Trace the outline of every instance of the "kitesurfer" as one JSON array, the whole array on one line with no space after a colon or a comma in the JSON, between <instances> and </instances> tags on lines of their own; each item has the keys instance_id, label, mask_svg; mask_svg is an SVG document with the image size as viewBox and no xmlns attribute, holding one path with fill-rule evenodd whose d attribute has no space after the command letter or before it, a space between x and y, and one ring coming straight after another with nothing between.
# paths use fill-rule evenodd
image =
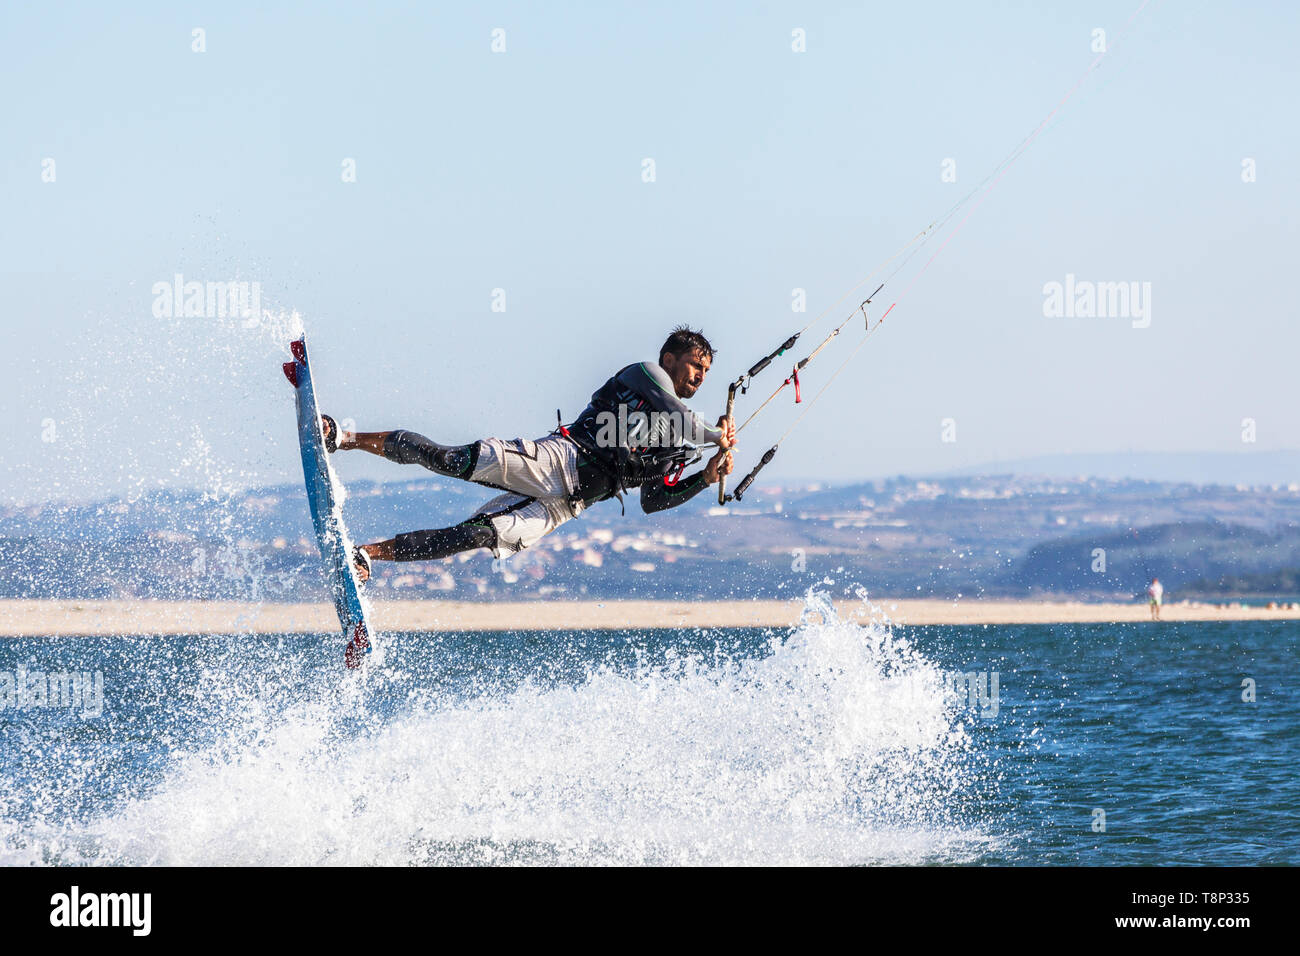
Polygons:
<instances>
[{"instance_id":1,"label":"kitesurfer","mask_svg":"<svg viewBox=\"0 0 1300 956\"><path fill-rule=\"evenodd\" d=\"M444 528L410 532L355 548L353 558L360 580L369 578L372 560L407 561L434 560L485 547L497 558L525 549L591 505L639 486L642 511L652 513L681 505L732 471L731 449L736 446L734 421L724 415L711 427L683 402L695 394L712 364L714 350L702 333L683 326L674 329L660 349L658 360L625 366L593 394L590 404L573 423L535 441L491 438L449 447L407 430L363 433L341 431L330 416L321 415L328 450L360 449L402 464L419 464L437 473L502 490L462 523ZM718 449L702 470L682 478L684 466L700 459L697 445L714 445Z\"/></svg>"}]
</instances>

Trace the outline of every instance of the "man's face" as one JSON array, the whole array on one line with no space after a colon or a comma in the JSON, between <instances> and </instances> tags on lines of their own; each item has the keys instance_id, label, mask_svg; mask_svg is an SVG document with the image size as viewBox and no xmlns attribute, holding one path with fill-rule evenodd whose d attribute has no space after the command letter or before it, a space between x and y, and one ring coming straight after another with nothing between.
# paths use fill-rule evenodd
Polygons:
<instances>
[{"instance_id":1,"label":"man's face","mask_svg":"<svg viewBox=\"0 0 1300 956\"><path fill-rule=\"evenodd\" d=\"M661 364L668 373L673 383L677 397L685 399L692 397L701 385L707 372L711 365L711 359L697 348L678 356L665 352L661 358Z\"/></svg>"}]
</instances>

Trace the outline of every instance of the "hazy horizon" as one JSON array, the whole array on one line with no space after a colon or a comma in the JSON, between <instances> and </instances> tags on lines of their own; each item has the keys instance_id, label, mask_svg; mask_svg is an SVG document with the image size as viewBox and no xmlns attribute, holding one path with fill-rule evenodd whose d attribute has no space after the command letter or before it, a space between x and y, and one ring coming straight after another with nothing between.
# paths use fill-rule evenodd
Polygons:
<instances>
[{"instance_id":1,"label":"hazy horizon","mask_svg":"<svg viewBox=\"0 0 1300 956\"><path fill-rule=\"evenodd\" d=\"M926 472L885 472L832 479L814 475L785 474L778 479L765 470L756 487L804 488L817 485L830 489L888 480L987 480L1003 477L1063 480L1140 481L1208 487L1232 487L1238 485L1261 488L1300 485L1300 448L1240 453L1253 460L1236 470L1229 463L1242 457L1228 453L1118 453L1098 455L1084 453L992 462L966 468ZM0 503L0 507L19 508L58 505L75 507L132 496L107 492L86 497L31 499L9 498ZM418 480L447 481L445 477L418 468L384 470L378 476L353 476L353 481L396 485ZM227 485L222 491L238 494L274 487L298 487L302 476L291 474L275 480L239 486ZM136 495L157 492L201 493L212 490L204 485L168 485L139 491ZM1131 461L1134 455L1149 459L1143 468L1124 470L1115 464L1121 460ZM1079 469L1085 463L1092 463L1097 470ZM1203 477L1212 472L1219 477Z\"/></svg>"}]
</instances>

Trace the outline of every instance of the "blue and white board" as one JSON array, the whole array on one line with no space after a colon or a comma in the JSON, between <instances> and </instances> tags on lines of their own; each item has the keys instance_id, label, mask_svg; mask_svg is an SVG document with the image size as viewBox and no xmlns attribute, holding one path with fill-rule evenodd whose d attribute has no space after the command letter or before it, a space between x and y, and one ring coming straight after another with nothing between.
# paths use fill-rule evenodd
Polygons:
<instances>
[{"instance_id":1,"label":"blue and white board","mask_svg":"<svg viewBox=\"0 0 1300 956\"><path fill-rule=\"evenodd\" d=\"M366 608L351 560L352 544L343 521L337 488L341 488L333 472L321 427L320 418L303 336L289 344L295 361L284 363L284 374L295 387L299 441L310 512L329 580L331 593L347 644L344 655L347 668L358 668L372 649L372 632L367 622Z\"/></svg>"}]
</instances>

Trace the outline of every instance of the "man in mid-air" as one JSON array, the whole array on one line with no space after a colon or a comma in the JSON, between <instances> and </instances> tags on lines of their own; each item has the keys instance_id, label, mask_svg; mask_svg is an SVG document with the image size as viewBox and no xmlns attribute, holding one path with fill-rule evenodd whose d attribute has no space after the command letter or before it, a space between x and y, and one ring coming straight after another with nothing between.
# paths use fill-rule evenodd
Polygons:
<instances>
[{"instance_id":1,"label":"man in mid-air","mask_svg":"<svg viewBox=\"0 0 1300 956\"><path fill-rule=\"evenodd\" d=\"M503 491L466 520L452 527L410 532L353 549L353 559L360 581L368 580L373 560L398 561L437 560L461 552L487 547L498 558L527 548L595 502L622 496L627 489L640 486L640 507L649 514L682 504L732 471L731 449L736 445L734 421L724 416L710 427L681 400L694 396L712 363L713 349L701 333L684 326L674 329L661 348L657 362L627 365L595 392L586 410L570 425L537 440L487 438L464 445L446 446L407 430L364 433L342 432L330 416L321 415L328 450L360 449L402 464L419 464L439 474L472 482ZM696 445L715 445L718 450L702 470L682 478L683 467L699 458Z\"/></svg>"}]
</instances>

